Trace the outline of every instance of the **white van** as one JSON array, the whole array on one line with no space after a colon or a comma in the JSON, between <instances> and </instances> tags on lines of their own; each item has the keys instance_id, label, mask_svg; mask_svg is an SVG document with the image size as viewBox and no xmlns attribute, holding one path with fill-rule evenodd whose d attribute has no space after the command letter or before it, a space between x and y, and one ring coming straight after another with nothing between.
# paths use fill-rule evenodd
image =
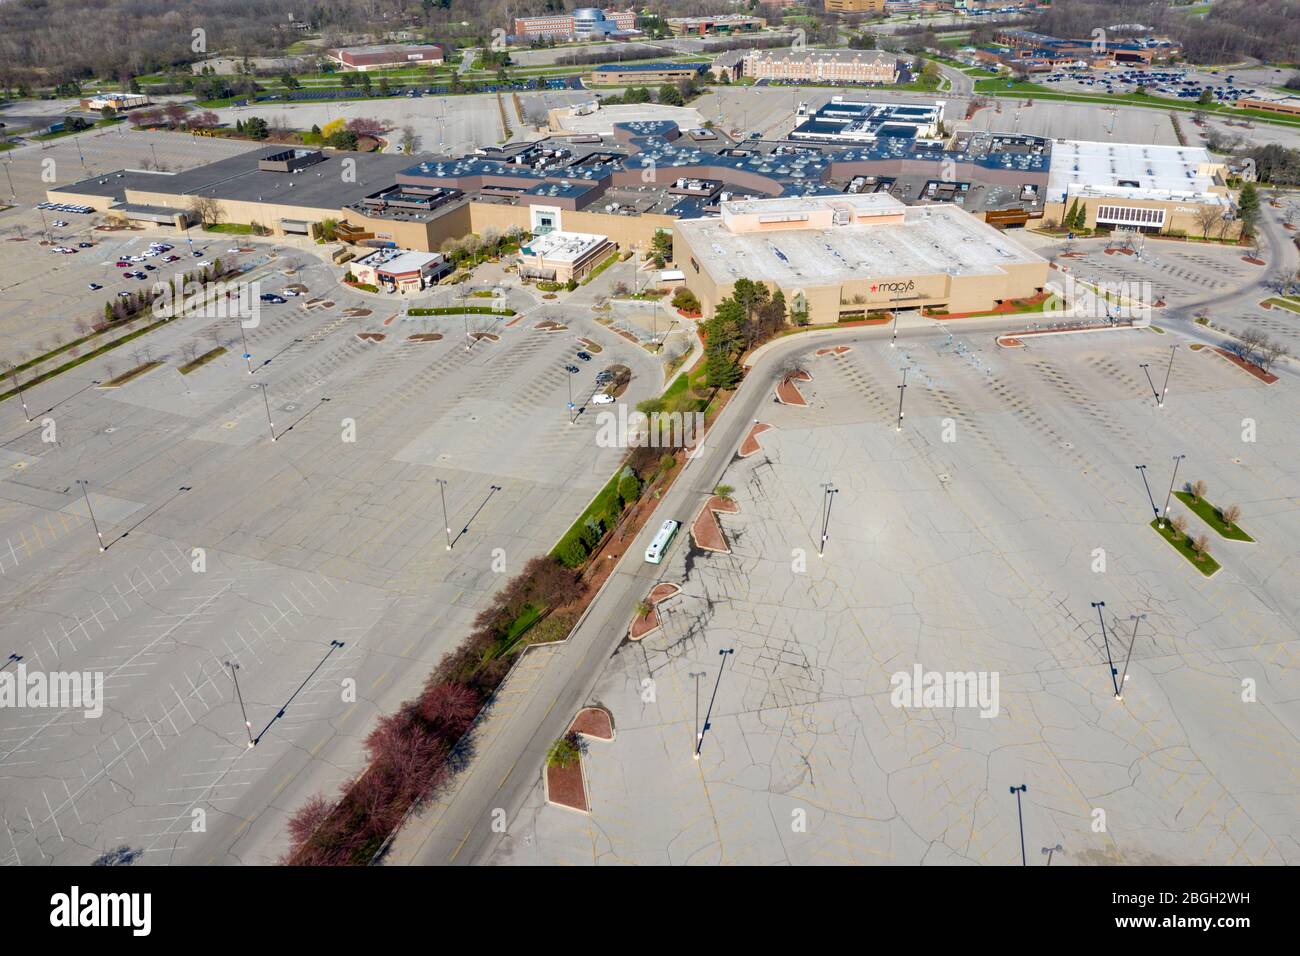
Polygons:
<instances>
[{"instance_id":1,"label":"white van","mask_svg":"<svg viewBox=\"0 0 1300 956\"><path fill-rule=\"evenodd\" d=\"M614 397L606 393L598 393L592 396L591 403L594 405L604 405L613 404L615 401Z\"/></svg>"}]
</instances>

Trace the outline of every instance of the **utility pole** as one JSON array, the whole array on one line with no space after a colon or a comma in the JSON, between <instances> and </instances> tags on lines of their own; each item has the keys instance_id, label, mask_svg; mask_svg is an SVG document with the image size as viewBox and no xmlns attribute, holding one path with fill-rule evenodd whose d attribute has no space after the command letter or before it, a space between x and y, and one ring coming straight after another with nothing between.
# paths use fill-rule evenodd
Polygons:
<instances>
[{"instance_id":1,"label":"utility pole","mask_svg":"<svg viewBox=\"0 0 1300 956\"><path fill-rule=\"evenodd\" d=\"M1168 510L1173 488L1176 480L1176 476L1179 464L1186 457L1185 453L1173 456L1174 466L1168 493L1164 507L1163 514L1159 523L1159 527L1163 528L1165 523L1168 519Z\"/></svg>"}]
</instances>

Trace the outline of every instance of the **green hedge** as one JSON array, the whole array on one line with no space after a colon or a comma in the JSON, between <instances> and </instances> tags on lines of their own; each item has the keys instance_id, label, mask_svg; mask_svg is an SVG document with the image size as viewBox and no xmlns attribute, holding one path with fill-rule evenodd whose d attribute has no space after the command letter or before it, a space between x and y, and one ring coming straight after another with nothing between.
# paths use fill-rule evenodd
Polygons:
<instances>
[{"instance_id":1,"label":"green hedge","mask_svg":"<svg viewBox=\"0 0 1300 956\"><path fill-rule=\"evenodd\" d=\"M481 314L501 316L514 316L517 312L511 308L501 309L496 309L486 306L465 306L459 307L411 308L407 310L407 315L418 316L425 316L469 314Z\"/></svg>"},{"instance_id":2,"label":"green hedge","mask_svg":"<svg viewBox=\"0 0 1300 956\"><path fill-rule=\"evenodd\" d=\"M623 492L630 493L631 485L625 481L630 476L636 480L635 474L630 467L624 466L606 484L551 551L551 555L569 568L581 567L605 533L616 525L626 506L634 501L636 497L626 498L620 497L620 483L623 483ZM640 482L637 478L636 491L639 497Z\"/></svg>"}]
</instances>

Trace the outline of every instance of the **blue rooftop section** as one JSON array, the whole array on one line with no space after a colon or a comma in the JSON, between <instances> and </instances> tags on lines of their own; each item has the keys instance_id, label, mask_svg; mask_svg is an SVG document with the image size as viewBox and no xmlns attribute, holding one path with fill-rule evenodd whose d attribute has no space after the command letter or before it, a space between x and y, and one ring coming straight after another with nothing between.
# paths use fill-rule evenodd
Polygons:
<instances>
[{"instance_id":1,"label":"blue rooftop section","mask_svg":"<svg viewBox=\"0 0 1300 956\"><path fill-rule=\"evenodd\" d=\"M574 198L579 197L597 188L596 184L585 182L580 183L566 182L541 182L525 191L525 195L555 198Z\"/></svg>"},{"instance_id":2,"label":"blue rooftop section","mask_svg":"<svg viewBox=\"0 0 1300 956\"><path fill-rule=\"evenodd\" d=\"M971 164L982 168L1046 174L1050 166L1051 140L1011 134L985 134L965 140L969 150L945 150L941 142L917 139L916 127L883 122L875 128L875 140L843 147L809 147L732 155L704 150L688 139L671 137L678 127L672 120L615 123L615 133L622 133L631 146L629 155L606 159L578 156L579 165L561 165L539 170L527 164L475 156L421 163L401 171L404 176L456 180L490 176L514 180L528 196L578 198L596 191L616 172L652 169L661 183L680 168L684 176L701 167L712 167L724 181L726 169L770 180L772 192L788 196L836 195L840 190L828 183L833 165L909 159L937 163ZM896 110L848 104L827 104L831 108L860 115L870 112L902 118ZM669 213L678 217L699 216L701 203L687 196L672 206ZM845 124L812 118L799 128L824 128L831 133L842 131ZM924 108L902 107L909 112L925 114Z\"/></svg>"}]
</instances>

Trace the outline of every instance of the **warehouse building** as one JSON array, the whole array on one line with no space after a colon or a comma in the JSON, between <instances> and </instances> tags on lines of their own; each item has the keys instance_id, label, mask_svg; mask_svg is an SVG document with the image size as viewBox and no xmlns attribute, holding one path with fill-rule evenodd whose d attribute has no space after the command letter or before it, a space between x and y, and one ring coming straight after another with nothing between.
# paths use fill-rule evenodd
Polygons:
<instances>
[{"instance_id":1,"label":"warehouse building","mask_svg":"<svg viewBox=\"0 0 1300 956\"><path fill-rule=\"evenodd\" d=\"M444 49L437 45L390 44L337 49L330 52L330 58L336 61L342 69L362 72L406 66L437 66L444 62Z\"/></svg>"},{"instance_id":2,"label":"warehouse building","mask_svg":"<svg viewBox=\"0 0 1300 956\"><path fill-rule=\"evenodd\" d=\"M675 256L685 274L686 286L697 296L709 316L740 278L761 279L807 311L812 324L829 324L861 317L878 310L927 308L955 313L989 311L1005 300L1030 298L1042 292L1048 278L1048 262L969 213L947 205L910 207L885 194L764 199L722 203L720 217L679 221L675 227Z\"/></svg>"}]
</instances>

